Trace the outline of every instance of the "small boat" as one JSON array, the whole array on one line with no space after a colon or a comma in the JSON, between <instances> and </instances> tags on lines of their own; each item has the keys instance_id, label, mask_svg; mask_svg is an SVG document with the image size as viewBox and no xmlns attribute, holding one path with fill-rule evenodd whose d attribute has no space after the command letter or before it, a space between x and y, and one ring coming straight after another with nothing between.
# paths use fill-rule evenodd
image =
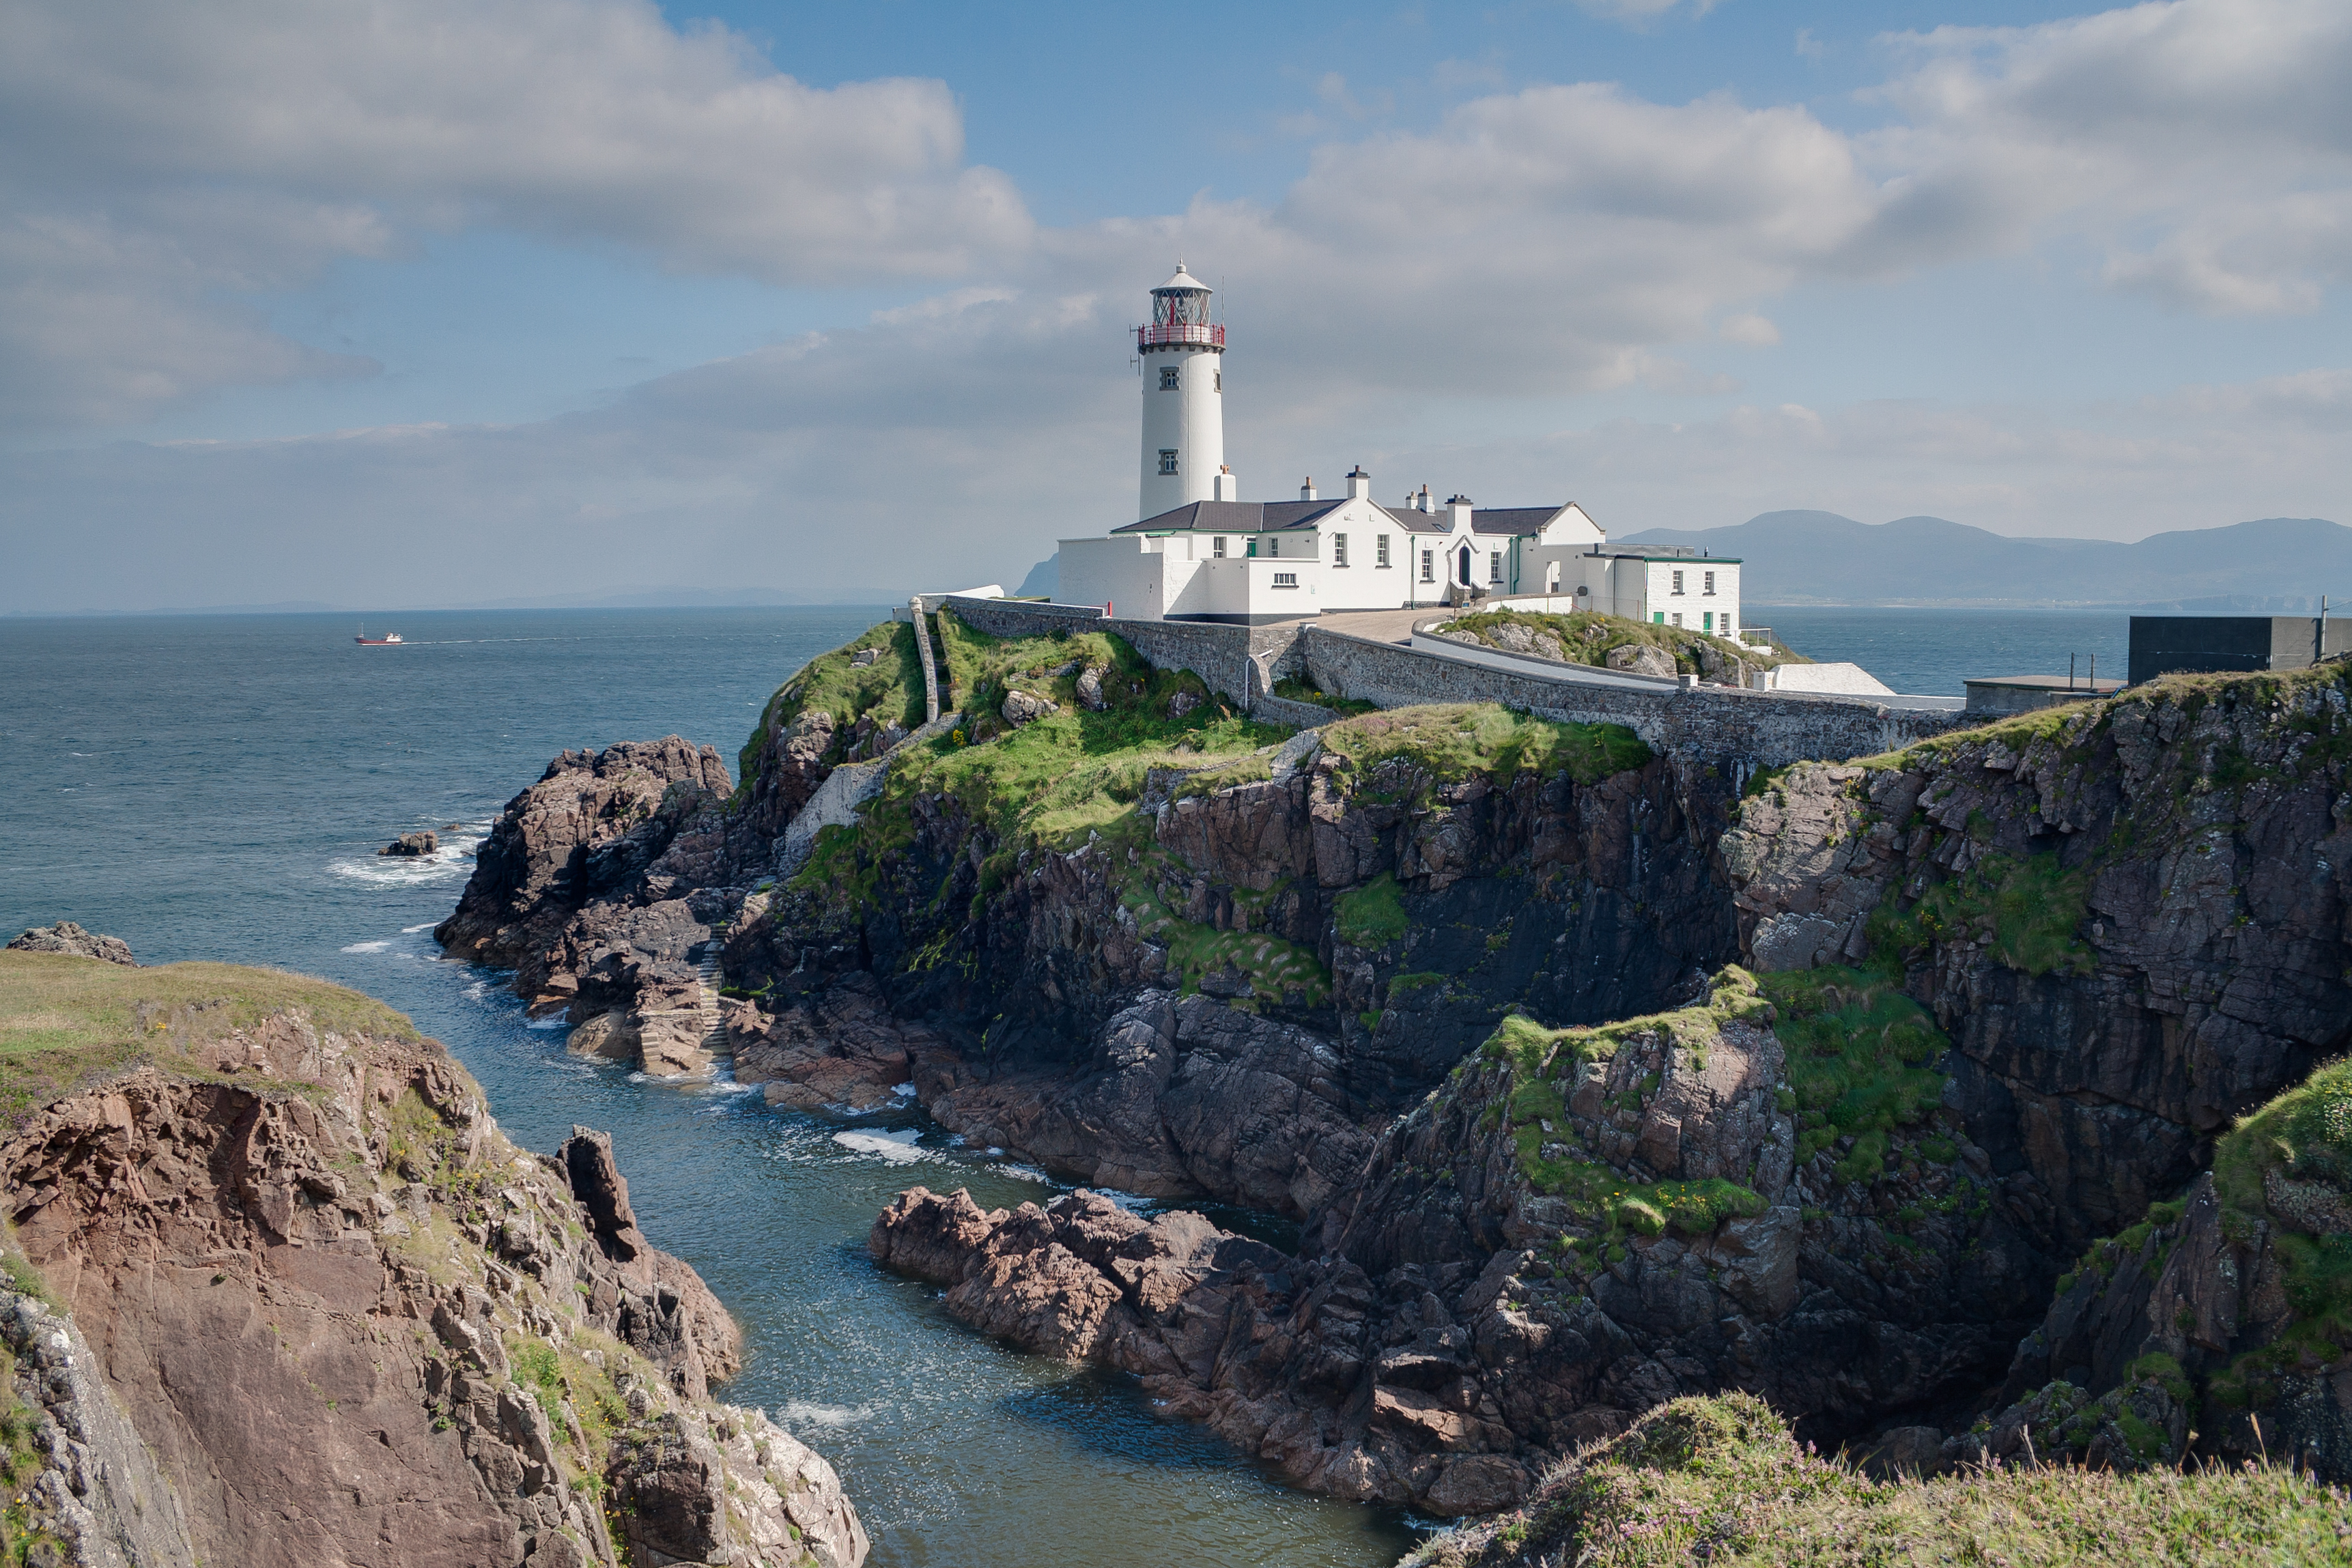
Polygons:
<instances>
[{"instance_id":1,"label":"small boat","mask_svg":"<svg viewBox=\"0 0 2352 1568\"><path fill-rule=\"evenodd\" d=\"M366 636L363 623L354 641L362 646L378 646L399 645L404 641L398 632L388 633L383 637L372 639Z\"/></svg>"}]
</instances>

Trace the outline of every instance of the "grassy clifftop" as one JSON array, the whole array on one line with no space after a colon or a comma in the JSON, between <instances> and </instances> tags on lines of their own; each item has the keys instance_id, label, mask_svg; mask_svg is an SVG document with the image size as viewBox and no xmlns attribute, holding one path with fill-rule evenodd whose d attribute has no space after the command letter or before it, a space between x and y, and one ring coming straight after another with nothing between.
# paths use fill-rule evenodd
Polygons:
<instances>
[{"instance_id":1,"label":"grassy clifftop","mask_svg":"<svg viewBox=\"0 0 2352 1568\"><path fill-rule=\"evenodd\" d=\"M1622 1437L1586 1449L1548 1478L1527 1507L1439 1537L1406 1559L1409 1568L1486 1568L1571 1562L1589 1568L1655 1568L1690 1563L1857 1565L1910 1563L2340 1563L2352 1552L2351 1495L2275 1467L2119 1475L2069 1467L1997 1467L1926 1480L1874 1481L1799 1444L1763 1401L1738 1395L1676 1400L1650 1412Z\"/></svg>"},{"instance_id":2,"label":"grassy clifftop","mask_svg":"<svg viewBox=\"0 0 2352 1568\"><path fill-rule=\"evenodd\" d=\"M375 1035L405 1041L421 1038L410 1019L373 999L324 981L277 970L214 963L134 967L66 955L0 952L0 1117L13 1121L82 1084L151 1061L175 1071L199 1071L190 1051L280 1012L299 1011L320 1032Z\"/></svg>"}]
</instances>

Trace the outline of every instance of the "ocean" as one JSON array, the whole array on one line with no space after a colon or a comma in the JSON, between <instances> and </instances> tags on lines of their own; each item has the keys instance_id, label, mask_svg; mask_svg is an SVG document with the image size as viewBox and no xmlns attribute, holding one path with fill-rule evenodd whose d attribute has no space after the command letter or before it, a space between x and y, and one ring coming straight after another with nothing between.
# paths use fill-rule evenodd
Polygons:
<instances>
[{"instance_id":1,"label":"ocean","mask_svg":"<svg viewBox=\"0 0 2352 1568\"><path fill-rule=\"evenodd\" d=\"M748 1364L725 1396L765 1407L835 1462L874 1538L877 1564L1002 1568L1032 1563L1389 1564L1414 1540L1413 1523L1391 1512L1298 1496L1201 1428L1158 1416L1132 1383L1024 1357L971 1333L940 1311L933 1290L878 1272L863 1247L872 1218L905 1186L968 1186L984 1206L1045 1198L1061 1189L1037 1173L959 1151L916 1111L844 1123L774 1110L728 1082L683 1089L565 1055L559 1029L532 1025L498 976L439 959L429 928L450 911L489 821L560 749L679 734L734 757L770 693L809 658L846 640L887 612L829 608L372 613L369 627L407 638L401 647L359 648L352 618L316 615L0 619L0 931L66 919L124 937L144 963L215 958L315 973L383 998L446 1043L483 1084L501 1124L524 1145L551 1151L576 1122L611 1131L644 1228L701 1271L744 1324ZM2123 618L2065 612L1759 610L1784 639L1816 658L1857 660L1900 691L1958 693L1964 674L2062 671L2072 650L2121 671ZM379 859L373 851L405 831L440 831L446 849L424 862Z\"/></svg>"}]
</instances>

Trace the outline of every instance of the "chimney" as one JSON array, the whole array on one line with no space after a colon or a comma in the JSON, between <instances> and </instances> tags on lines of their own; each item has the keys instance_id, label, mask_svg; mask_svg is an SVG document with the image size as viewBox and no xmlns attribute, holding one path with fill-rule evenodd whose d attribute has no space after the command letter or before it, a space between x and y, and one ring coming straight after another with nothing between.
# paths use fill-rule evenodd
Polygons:
<instances>
[{"instance_id":1,"label":"chimney","mask_svg":"<svg viewBox=\"0 0 2352 1568\"><path fill-rule=\"evenodd\" d=\"M1212 500L1220 501L1238 501L1238 481L1228 466L1221 465L1218 472L1213 477Z\"/></svg>"},{"instance_id":2,"label":"chimney","mask_svg":"<svg viewBox=\"0 0 2352 1568\"><path fill-rule=\"evenodd\" d=\"M1467 497L1457 494L1449 497L1446 504L1450 526L1458 530L1470 528L1474 504Z\"/></svg>"},{"instance_id":3,"label":"chimney","mask_svg":"<svg viewBox=\"0 0 2352 1568\"><path fill-rule=\"evenodd\" d=\"M1424 482L1419 492L1416 504L1417 509L1425 514L1433 512L1434 508L1429 488Z\"/></svg>"},{"instance_id":4,"label":"chimney","mask_svg":"<svg viewBox=\"0 0 2352 1568\"><path fill-rule=\"evenodd\" d=\"M1301 488L1298 498L1302 501L1313 501L1318 498L1310 475L1306 479Z\"/></svg>"},{"instance_id":5,"label":"chimney","mask_svg":"<svg viewBox=\"0 0 2352 1568\"><path fill-rule=\"evenodd\" d=\"M1358 465L1348 476L1348 494L1350 498L1369 498L1371 493L1370 476Z\"/></svg>"}]
</instances>

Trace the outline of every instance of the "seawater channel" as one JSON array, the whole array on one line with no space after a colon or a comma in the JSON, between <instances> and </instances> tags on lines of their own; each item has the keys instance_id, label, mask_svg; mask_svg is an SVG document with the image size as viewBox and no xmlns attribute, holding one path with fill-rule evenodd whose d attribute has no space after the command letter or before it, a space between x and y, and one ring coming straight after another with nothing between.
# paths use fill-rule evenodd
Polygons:
<instances>
[{"instance_id":1,"label":"seawater channel","mask_svg":"<svg viewBox=\"0 0 2352 1568\"><path fill-rule=\"evenodd\" d=\"M532 1027L499 977L440 960L429 936L470 872L470 843L559 749L678 733L734 756L771 691L802 664L887 613L856 609L370 613L371 634L399 630L404 646L361 649L345 617L296 615L0 620L0 928L68 919L125 937L144 963L215 958L314 972L383 998L447 1044L482 1082L499 1123L524 1146L551 1151L577 1123L611 1131L643 1227L701 1272L744 1326L748 1362L722 1396L763 1407L835 1463L886 1565L1287 1564L1364 1568L1394 1563L1416 1532L1395 1514L1298 1495L1201 1427L1159 1416L1131 1381L1023 1356L967 1331L940 1309L935 1290L876 1270L863 1245L873 1217L906 1186L965 1186L991 1207L1060 1191L1036 1173L959 1151L916 1111L842 1123L774 1111L729 1084L676 1087L566 1056L560 1030ZM379 860L372 852L401 831L454 824L453 849L425 864Z\"/></svg>"}]
</instances>

